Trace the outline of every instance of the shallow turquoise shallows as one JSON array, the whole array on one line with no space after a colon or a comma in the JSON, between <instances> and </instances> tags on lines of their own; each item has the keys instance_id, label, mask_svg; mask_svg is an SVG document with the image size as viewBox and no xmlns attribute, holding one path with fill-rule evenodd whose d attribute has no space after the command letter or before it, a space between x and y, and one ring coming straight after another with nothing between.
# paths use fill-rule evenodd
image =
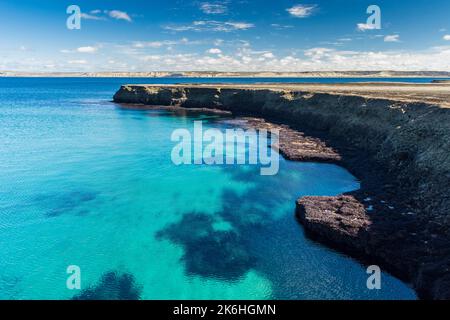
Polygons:
<instances>
[{"instance_id":1,"label":"shallow turquoise shallows","mask_svg":"<svg viewBox=\"0 0 450 320\"><path fill-rule=\"evenodd\" d=\"M408 286L387 274L382 274L382 290L368 290L366 268L354 260L308 240L294 216L295 200L302 195L334 195L359 188L358 181L346 171L338 166L312 163L297 163L281 160L279 174L272 177L260 176L258 167L244 166L174 166L169 156L174 143L170 141L171 132L178 128L192 129L193 121L201 119L206 127L223 130L229 125L212 116L178 116L162 111L126 110L109 101L121 83L132 82L128 79L0 79L0 299L272 299L415 299L415 294ZM67 269L70 265L79 266L81 273L81 290L69 290L66 285ZM147 79L133 82L161 82Z\"/></svg>"}]
</instances>

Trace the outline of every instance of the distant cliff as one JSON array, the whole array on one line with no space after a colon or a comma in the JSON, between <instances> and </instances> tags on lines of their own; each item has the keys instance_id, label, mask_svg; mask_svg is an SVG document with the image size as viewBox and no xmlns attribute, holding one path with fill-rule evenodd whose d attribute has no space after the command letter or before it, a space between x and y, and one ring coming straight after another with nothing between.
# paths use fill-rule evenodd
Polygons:
<instances>
[{"instance_id":1,"label":"distant cliff","mask_svg":"<svg viewBox=\"0 0 450 320\"><path fill-rule=\"evenodd\" d=\"M177 78L181 77L198 78L231 78L235 77L240 78L246 77L253 78L337 78L350 78L354 77L359 78L391 78L414 77L445 78L450 77L450 72L440 71L327 71L305 72L274 72L270 71L254 72L226 72L204 71L182 71L178 72L166 71L140 72L40 72L26 72L2 71L0 76L7 77L101 77L148 78L155 78L172 77Z\"/></svg>"}]
</instances>

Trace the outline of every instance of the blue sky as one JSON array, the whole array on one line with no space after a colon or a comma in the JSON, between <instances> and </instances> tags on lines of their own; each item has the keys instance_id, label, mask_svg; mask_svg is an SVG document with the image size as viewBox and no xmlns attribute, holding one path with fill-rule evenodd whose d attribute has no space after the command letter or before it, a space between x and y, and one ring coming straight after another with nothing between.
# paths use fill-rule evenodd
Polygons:
<instances>
[{"instance_id":1,"label":"blue sky","mask_svg":"<svg viewBox=\"0 0 450 320\"><path fill-rule=\"evenodd\" d=\"M0 26L2 37L0 44L0 70L21 71L157 71L206 70L229 71L262 71L367 70L391 69L402 70L439 70L450 71L450 0L429 0L403 1L327 0L294 1L288 0L267 1L245 0L199 1L141 0L115 1L75 0L6 1L2 0L0 4L1 13ZM82 10L81 30L70 30L66 27L67 7L73 4L78 5ZM374 3L381 8L381 30L364 28L368 15L365 10Z\"/></svg>"}]
</instances>

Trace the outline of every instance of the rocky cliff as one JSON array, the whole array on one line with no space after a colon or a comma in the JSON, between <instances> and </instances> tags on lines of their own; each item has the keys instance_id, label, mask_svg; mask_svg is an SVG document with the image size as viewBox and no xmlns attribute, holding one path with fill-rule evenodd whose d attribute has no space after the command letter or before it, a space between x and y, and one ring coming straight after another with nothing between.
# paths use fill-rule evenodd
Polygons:
<instances>
[{"instance_id":1,"label":"rocky cliff","mask_svg":"<svg viewBox=\"0 0 450 320\"><path fill-rule=\"evenodd\" d=\"M362 181L361 190L337 197L305 197L297 201L297 216L311 237L363 260L378 264L399 277L413 284L421 298L434 299L450 299L450 109L423 102L408 102L346 94L317 92L309 90L291 90L258 88L183 86L121 86L114 98L115 102L154 105L177 105L183 108L205 108L227 110L236 115L249 115L289 125L306 137L319 139L341 155L334 160L347 168Z\"/></svg>"}]
</instances>

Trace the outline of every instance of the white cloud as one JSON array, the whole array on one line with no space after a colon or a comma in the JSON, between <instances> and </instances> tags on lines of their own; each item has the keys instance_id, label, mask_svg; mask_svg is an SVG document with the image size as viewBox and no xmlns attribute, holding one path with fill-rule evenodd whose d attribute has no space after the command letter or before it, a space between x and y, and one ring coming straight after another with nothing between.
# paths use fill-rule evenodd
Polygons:
<instances>
[{"instance_id":1,"label":"white cloud","mask_svg":"<svg viewBox=\"0 0 450 320\"><path fill-rule=\"evenodd\" d=\"M299 4L285 10L291 14L289 15L291 15L297 18L305 18L311 16L316 8L317 8L317 5L305 5Z\"/></svg>"},{"instance_id":2,"label":"white cloud","mask_svg":"<svg viewBox=\"0 0 450 320\"><path fill-rule=\"evenodd\" d=\"M211 54L221 54L222 52L220 49L216 48L212 48L207 51L207 52Z\"/></svg>"},{"instance_id":3,"label":"white cloud","mask_svg":"<svg viewBox=\"0 0 450 320\"><path fill-rule=\"evenodd\" d=\"M279 30L294 28L293 27L292 25L284 25L273 23L275 24L271 24L272 27Z\"/></svg>"},{"instance_id":4,"label":"white cloud","mask_svg":"<svg viewBox=\"0 0 450 320\"><path fill-rule=\"evenodd\" d=\"M146 47L155 48L159 48L166 44L164 43L166 42L156 41L152 41L148 42L135 42L133 45L134 48L148 48Z\"/></svg>"},{"instance_id":5,"label":"white cloud","mask_svg":"<svg viewBox=\"0 0 450 320\"><path fill-rule=\"evenodd\" d=\"M87 64L87 61L85 60L70 60L69 59L68 64Z\"/></svg>"},{"instance_id":6,"label":"white cloud","mask_svg":"<svg viewBox=\"0 0 450 320\"><path fill-rule=\"evenodd\" d=\"M443 40L450 41L450 35L444 35L443 38Z\"/></svg>"},{"instance_id":7,"label":"white cloud","mask_svg":"<svg viewBox=\"0 0 450 320\"><path fill-rule=\"evenodd\" d=\"M376 26L372 24L360 23L357 24L357 29L360 31L373 30L377 27Z\"/></svg>"},{"instance_id":8,"label":"white cloud","mask_svg":"<svg viewBox=\"0 0 450 320\"><path fill-rule=\"evenodd\" d=\"M124 20L130 22L132 22L130 15L126 12L118 10L103 10L95 9L97 10L92 10L88 13L81 13L81 17L82 19L91 20L107 20L108 17L119 20Z\"/></svg>"},{"instance_id":9,"label":"white cloud","mask_svg":"<svg viewBox=\"0 0 450 320\"><path fill-rule=\"evenodd\" d=\"M98 51L99 47L89 46L82 46L84 47L79 47L73 50L65 49L63 49L59 50L59 52L64 54L79 53L95 53Z\"/></svg>"},{"instance_id":10,"label":"white cloud","mask_svg":"<svg viewBox=\"0 0 450 320\"><path fill-rule=\"evenodd\" d=\"M304 55L308 58L312 60L312 62L322 61L320 60L322 59L330 56L330 53L334 51L334 49L332 49L319 47L317 48L312 48L304 51Z\"/></svg>"},{"instance_id":11,"label":"white cloud","mask_svg":"<svg viewBox=\"0 0 450 320\"><path fill-rule=\"evenodd\" d=\"M206 14L223 14L227 12L227 7L226 5L222 3L217 3L205 2L200 5L200 9Z\"/></svg>"},{"instance_id":12,"label":"white cloud","mask_svg":"<svg viewBox=\"0 0 450 320\"><path fill-rule=\"evenodd\" d=\"M137 41L133 42L133 48L141 49L146 48L153 48L155 49L165 47L170 48L176 45L189 45L200 44L200 41L191 41L187 38L185 37L178 40L173 40L151 41Z\"/></svg>"},{"instance_id":13,"label":"white cloud","mask_svg":"<svg viewBox=\"0 0 450 320\"><path fill-rule=\"evenodd\" d=\"M235 29L238 30L246 30L254 27L254 25L250 23L238 22L226 22L225 25L230 26Z\"/></svg>"},{"instance_id":14,"label":"white cloud","mask_svg":"<svg viewBox=\"0 0 450 320\"><path fill-rule=\"evenodd\" d=\"M162 59L162 57L158 55L149 55L142 57L141 60L144 61L148 62L151 61L157 61Z\"/></svg>"},{"instance_id":15,"label":"white cloud","mask_svg":"<svg viewBox=\"0 0 450 320\"><path fill-rule=\"evenodd\" d=\"M435 70L450 71L450 46L446 46L417 52L395 51L346 51L323 47L313 48L304 51L303 54L282 56L279 58L270 52L253 51L250 47L240 47L235 54L223 54L211 56L198 54L172 55L163 55L160 59L148 58L144 60L151 63L150 68L160 70L185 70L190 71L194 70L225 71L258 71L262 70L273 71L286 71L363 70Z\"/></svg>"},{"instance_id":16,"label":"white cloud","mask_svg":"<svg viewBox=\"0 0 450 320\"><path fill-rule=\"evenodd\" d=\"M129 22L132 22L132 20L130 16L129 16L127 12L116 10L110 10L112 11L107 11L108 15L112 18L119 20L125 20Z\"/></svg>"},{"instance_id":17,"label":"white cloud","mask_svg":"<svg viewBox=\"0 0 450 320\"><path fill-rule=\"evenodd\" d=\"M215 41L214 39L214 44L215 46L219 46L223 45L224 41L223 39L216 39Z\"/></svg>"},{"instance_id":18,"label":"white cloud","mask_svg":"<svg viewBox=\"0 0 450 320\"><path fill-rule=\"evenodd\" d=\"M296 56L290 55L278 58L274 56L266 59L259 59L256 53L248 49L241 52L240 55L223 55L212 57L192 56L182 63L175 58L170 61L178 68L169 65L161 66L161 69L168 69L172 68L176 70L200 70L204 69L208 70L231 71L258 71L262 70L277 71L295 71L348 70L437 70L450 71L450 47L443 48L435 48L421 52L387 51L341 51L328 48L314 48L307 50L300 56ZM441 61L449 61L444 63Z\"/></svg>"},{"instance_id":19,"label":"white cloud","mask_svg":"<svg viewBox=\"0 0 450 320\"><path fill-rule=\"evenodd\" d=\"M83 53L94 53L98 51L98 48L97 47L89 46L83 46L85 47L80 47L76 49L76 52Z\"/></svg>"},{"instance_id":20,"label":"white cloud","mask_svg":"<svg viewBox=\"0 0 450 320\"><path fill-rule=\"evenodd\" d=\"M82 19L91 20L106 20L106 18L102 16L98 16L98 14L101 12L98 10L94 10L89 13L81 13L81 17Z\"/></svg>"},{"instance_id":21,"label":"white cloud","mask_svg":"<svg viewBox=\"0 0 450 320\"><path fill-rule=\"evenodd\" d=\"M384 42L398 42L400 41L399 37L401 36L398 35L388 35L384 37Z\"/></svg>"},{"instance_id":22,"label":"white cloud","mask_svg":"<svg viewBox=\"0 0 450 320\"><path fill-rule=\"evenodd\" d=\"M167 40L159 40L165 45L154 48L156 41L143 43L151 46L136 47L136 42L92 44L92 48L97 48L108 55L80 53L76 48L63 51L69 53L69 58L64 55L56 56L54 61L49 59L38 51L33 51L33 60L25 58L17 54L17 50L9 56L3 57L1 63L4 69L20 71L46 71L45 66L50 65L56 66L51 70L60 71L130 71L134 70L143 71L191 71L195 70L218 71L307 71L380 70L401 70L405 71L420 70L435 70L450 71L450 44L445 46L431 48L424 50L393 50L373 51L367 50L357 51L343 50L330 46L323 45L302 50L269 49L254 50L250 43L236 39L223 41L223 47L218 47L212 44L216 38L211 37L207 42L202 42L193 54L192 49L182 45L183 39ZM174 51L167 51L165 44L175 41L181 45L174 45ZM221 53L215 51L207 52L211 49L219 49ZM190 42L185 38L183 42ZM208 43L209 47L203 47Z\"/></svg>"},{"instance_id":23,"label":"white cloud","mask_svg":"<svg viewBox=\"0 0 450 320\"><path fill-rule=\"evenodd\" d=\"M267 52L263 54L262 57L270 59L273 59L275 57L273 53L271 52Z\"/></svg>"},{"instance_id":24,"label":"white cloud","mask_svg":"<svg viewBox=\"0 0 450 320\"><path fill-rule=\"evenodd\" d=\"M224 22L212 20L200 20L198 21L194 21L189 25L174 25L164 26L164 29L171 31L179 32L186 31L194 31L201 32L199 31L220 32L227 32L243 30L247 30L254 27L254 24L245 22L231 22L233 21Z\"/></svg>"}]
</instances>

